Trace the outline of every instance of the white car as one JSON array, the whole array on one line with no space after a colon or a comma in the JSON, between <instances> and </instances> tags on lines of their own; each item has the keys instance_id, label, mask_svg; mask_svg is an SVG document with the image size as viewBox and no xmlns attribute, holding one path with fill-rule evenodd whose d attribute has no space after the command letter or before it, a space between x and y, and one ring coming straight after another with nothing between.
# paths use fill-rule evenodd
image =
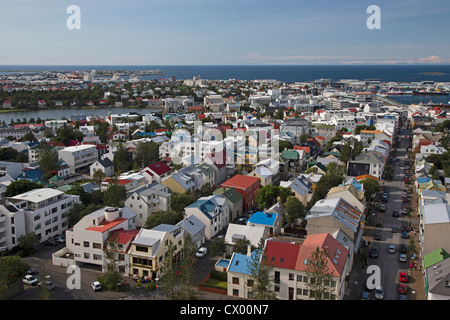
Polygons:
<instances>
[{"instance_id":1,"label":"white car","mask_svg":"<svg viewBox=\"0 0 450 320\"><path fill-rule=\"evenodd\" d=\"M390 246L389 244L388 251L390 253L395 253L396 251L395 245L391 244Z\"/></svg>"},{"instance_id":2,"label":"white car","mask_svg":"<svg viewBox=\"0 0 450 320\"><path fill-rule=\"evenodd\" d=\"M400 262L407 262L407 259L406 254L400 254L399 259Z\"/></svg>"},{"instance_id":3,"label":"white car","mask_svg":"<svg viewBox=\"0 0 450 320\"><path fill-rule=\"evenodd\" d=\"M95 281L91 283L91 286L95 292L96 291L101 290L102 287L100 283L101 282Z\"/></svg>"},{"instance_id":4,"label":"white car","mask_svg":"<svg viewBox=\"0 0 450 320\"><path fill-rule=\"evenodd\" d=\"M375 298L379 300L384 299L384 292L382 288L381 287L377 287L375 290Z\"/></svg>"},{"instance_id":5,"label":"white car","mask_svg":"<svg viewBox=\"0 0 450 320\"><path fill-rule=\"evenodd\" d=\"M206 247L202 247L197 251L196 256L198 258L200 258L206 255L207 251L207 248Z\"/></svg>"},{"instance_id":6,"label":"white car","mask_svg":"<svg viewBox=\"0 0 450 320\"><path fill-rule=\"evenodd\" d=\"M23 283L25 284L32 285L36 285L38 283L38 279L31 275L25 275L23 279Z\"/></svg>"}]
</instances>

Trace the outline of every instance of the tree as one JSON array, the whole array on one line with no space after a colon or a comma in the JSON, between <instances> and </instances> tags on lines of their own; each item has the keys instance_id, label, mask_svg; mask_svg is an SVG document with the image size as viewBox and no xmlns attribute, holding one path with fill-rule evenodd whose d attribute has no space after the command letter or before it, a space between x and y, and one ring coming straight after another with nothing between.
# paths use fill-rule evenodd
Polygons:
<instances>
[{"instance_id":1,"label":"tree","mask_svg":"<svg viewBox=\"0 0 450 320\"><path fill-rule=\"evenodd\" d=\"M180 269L181 272L179 282L179 299L188 300L192 300L195 296L195 292L193 283L194 277L195 248L193 244L189 235L187 235L184 239L182 250L181 262Z\"/></svg>"},{"instance_id":2,"label":"tree","mask_svg":"<svg viewBox=\"0 0 450 320\"><path fill-rule=\"evenodd\" d=\"M352 159L352 148L350 144L348 143L346 143L346 144L342 146L342 148L339 159L343 162L346 163L350 160Z\"/></svg>"},{"instance_id":3,"label":"tree","mask_svg":"<svg viewBox=\"0 0 450 320\"><path fill-rule=\"evenodd\" d=\"M129 162L127 156L127 152L123 145L121 144L120 144L115 154L114 155L114 161L113 159L114 167L116 172L127 172L132 166Z\"/></svg>"},{"instance_id":4,"label":"tree","mask_svg":"<svg viewBox=\"0 0 450 320\"><path fill-rule=\"evenodd\" d=\"M125 186L116 184L111 184L104 192L104 203L106 206L119 207L123 207L126 199L126 190Z\"/></svg>"},{"instance_id":5,"label":"tree","mask_svg":"<svg viewBox=\"0 0 450 320\"><path fill-rule=\"evenodd\" d=\"M250 240L246 239L238 239L235 242L234 246L233 244L233 252L242 254L246 254L248 250L248 245L250 245Z\"/></svg>"},{"instance_id":6,"label":"tree","mask_svg":"<svg viewBox=\"0 0 450 320\"><path fill-rule=\"evenodd\" d=\"M94 181L96 182L99 187L100 187L103 180L105 179L106 175L102 170L98 169L94 171L93 176Z\"/></svg>"},{"instance_id":7,"label":"tree","mask_svg":"<svg viewBox=\"0 0 450 320\"><path fill-rule=\"evenodd\" d=\"M16 281L22 279L27 273L29 269L29 265L22 260L19 256L15 256L11 255L11 256L0 257L0 291L4 290L10 285Z\"/></svg>"},{"instance_id":8,"label":"tree","mask_svg":"<svg viewBox=\"0 0 450 320\"><path fill-rule=\"evenodd\" d=\"M286 201L282 206L285 212L287 220L288 223L292 225L299 219L304 219L307 213L307 212L305 207L298 198L291 196Z\"/></svg>"},{"instance_id":9,"label":"tree","mask_svg":"<svg viewBox=\"0 0 450 320\"><path fill-rule=\"evenodd\" d=\"M40 239L41 237L37 235L33 232L31 232L24 235L23 235L18 238L18 247L25 251L27 253L31 252L31 251L35 250L35 246L39 243L40 243Z\"/></svg>"},{"instance_id":10,"label":"tree","mask_svg":"<svg viewBox=\"0 0 450 320\"><path fill-rule=\"evenodd\" d=\"M265 244L265 240L261 239L259 243L257 248L253 253L251 258L247 264L247 268L250 273L250 277L253 281L253 287L249 290L255 300L275 300L276 296L273 290L273 283L271 275L273 269L273 265L269 262L266 255Z\"/></svg>"},{"instance_id":11,"label":"tree","mask_svg":"<svg viewBox=\"0 0 450 320\"><path fill-rule=\"evenodd\" d=\"M159 161L160 160L159 155L159 144L156 143L152 141L148 141L150 142L139 142L134 153L136 162L138 163L141 168L145 167Z\"/></svg>"},{"instance_id":12,"label":"tree","mask_svg":"<svg viewBox=\"0 0 450 320\"><path fill-rule=\"evenodd\" d=\"M379 192L380 188L379 182L369 178L367 178L361 181L362 185L363 183L365 198L368 200L370 200L372 196L373 195Z\"/></svg>"},{"instance_id":13,"label":"tree","mask_svg":"<svg viewBox=\"0 0 450 320\"><path fill-rule=\"evenodd\" d=\"M182 220L182 216L178 213L173 210L170 210L166 211L158 211L153 213L146 219L145 226L146 229L151 229L161 224L167 224L174 225L178 223L178 222Z\"/></svg>"},{"instance_id":14,"label":"tree","mask_svg":"<svg viewBox=\"0 0 450 320\"><path fill-rule=\"evenodd\" d=\"M107 237L103 244L103 253L104 255L103 264L105 272L100 278L99 276L99 282L103 285L109 290L113 290L116 289L117 283L121 282L122 278L118 268L119 264L119 250L118 235L108 232Z\"/></svg>"},{"instance_id":15,"label":"tree","mask_svg":"<svg viewBox=\"0 0 450 320\"><path fill-rule=\"evenodd\" d=\"M278 142L279 148L279 152L286 150L284 149L289 150L293 148L293 144L289 141L283 140L279 140Z\"/></svg>"},{"instance_id":16,"label":"tree","mask_svg":"<svg viewBox=\"0 0 450 320\"><path fill-rule=\"evenodd\" d=\"M50 146L46 144L42 144L40 145L39 154L39 159L38 163L41 169L49 173L56 169L58 164L59 158L57 149Z\"/></svg>"},{"instance_id":17,"label":"tree","mask_svg":"<svg viewBox=\"0 0 450 320\"><path fill-rule=\"evenodd\" d=\"M226 251L226 247L225 240L223 237L221 238L216 237L210 240L209 249L210 256L216 256L223 255Z\"/></svg>"},{"instance_id":18,"label":"tree","mask_svg":"<svg viewBox=\"0 0 450 320\"><path fill-rule=\"evenodd\" d=\"M34 189L41 188L41 186L35 182L32 182L28 180L15 180L10 183L7 187L6 192L6 196L8 197L12 197Z\"/></svg>"},{"instance_id":19,"label":"tree","mask_svg":"<svg viewBox=\"0 0 450 320\"><path fill-rule=\"evenodd\" d=\"M176 259L174 245L170 240L167 246L166 254L165 254L160 266L160 272L162 275L161 283L162 282L161 290L163 294L167 295L170 299L174 299L177 293L179 276L177 273L178 269L178 265Z\"/></svg>"},{"instance_id":20,"label":"tree","mask_svg":"<svg viewBox=\"0 0 450 320\"><path fill-rule=\"evenodd\" d=\"M328 266L328 255L325 250L318 247L311 254L308 259L308 263L306 273L309 280L306 284L308 288L310 293L310 297L316 300L320 300L325 299L329 296L331 291L329 286L332 278L332 276Z\"/></svg>"},{"instance_id":21,"label":"tree","mask_svg":"<svg viewBox=\"0 0 450 320\"><path fill-rule=\"evenodd\" d=\"M31 132L27 132L21 139L18 140L21 141L28 141L33 142L37 141L37 140L33 133L30 131Z\"/></svg>"},{"instance_id":22,"label":"tree","mask_svg":"<svg viewBox=\"0 0 450 320\"><path fill-rule=\"evenodd\" d=\"M184 209L184 208L193 203L197 200L197 197L193 194L195 193L186 193L182 194L174 193L171 197L170 204L170 208L176 212L181 215L183 213Z\"/></svg>"},{"instance_id":23,"label":"tree","mask_svg":"<svg viewBox=\"0 0 450 320\"><path fill-rule=\"evenodd\" d=\"M19 152L15 149L11 147L4 147L0 148L0 161L22 162L28 162L28 156L25 154Z\"/></svg>"},{"instance_id":24,"label":"tree","mask_svg":"<svg viewBox=\"0 0 450 320\"><path fill-rule=\"evenodd\" d=\"M279 198L281 203L284 203L288 197L292 195L292 191L288 188L278 186L269 185L262 187L258 190L256 200L257 198L257 202L261 208L268 208L274 204Z\"/></svg>"}]
</instances>

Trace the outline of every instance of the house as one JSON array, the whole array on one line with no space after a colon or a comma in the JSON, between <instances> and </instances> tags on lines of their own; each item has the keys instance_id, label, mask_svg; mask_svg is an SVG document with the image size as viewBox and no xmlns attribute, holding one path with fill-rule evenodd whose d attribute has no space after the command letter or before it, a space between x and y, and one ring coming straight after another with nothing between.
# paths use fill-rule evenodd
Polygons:
<instances>
[{"instance_id":1,"label":"house","mask_svg":"<svg viewBox=\"0 0 450 320\"><path fill-rule=\"evenodd\" d=\"M94 176L95 171L99 170L104 173L106 177L110 177L114 175L114 164L109 158L105 157L98 160L93 163L90 167L90 176Z\"/></svg>"},{"instance_id":2,"label":"house","mask_svg":"<svg viewBox=\"0 0 450 320\"><path fill-rule=\"evenodd\" d=\"M207 240L209 240L216 235L220 233L223 229L227 227L230 221L230 214L229 205L225 198L219 195L211 195L213 196L202 197L193 203L184 208L184 215L186 218L193 215L205 225L205 235Z\"/></svg>"},{"instance_id":3,"label":"house","mask_svg":"<svg viewBox=\"0 0 450 320\"><path fill-rule=\"evenodd\" d=\"M237 174L223 183L222 182L221 188L233 188L237 190L243 197L243 207L244 211L251 210L256 204L256 196L258 191L260 187L260 178L253 177Z\"/></svg>"},{"instance_id":4,"label":"house","mask_svg":"<svg viewBox=\"0 0 450 320\"><path fill-rule=\"evenodd\" d=\"M355 207L360 211L364 213L365 211L365 201L364 192L359 191L354 185L350 184L343 186L337 186L330 189L327 194L325 198L328 199L341 198L345 200Z\"/></svg>"},{"instance_id":5,"label":"house","mask_svg":"<svg viewBox=\"0 0 450 320\"><path fill-rule=\"evenodd\" d=\"M8 175L9 176L14 179L18 178L22 173L22 164L18 162L17 162L0 161L0 176Z\"/></svg>"},{"instance_id":6,"label":"house","mask_svg":"<svg viewBox=\"0 0 450 320\"><path fill-rule=\"evenodd\" d=\"M202 178L202 186L204 185L208 185L212 187L216 186L216 172L214 169L213 165L212 165L205 163L201 163L196 166L197 168L201 170Z\"/></svg>"},{"instance_id":7,"label":"house","mask_svg":"<svg viewBox=\"0 0 450 320\"><path fill-rule=\"evenodd\" d=\"M299 153L295 150L284 150L281 152L281 156L285 161L289 162L289 171L291 172L295 172L303 170L300 166L300 158Z\"/></svg>"},{"instance_id":8,"label":"house","mask_svg":"<svg viewBox=\"0 0 450 320\"><path fill-rule=\"evenodd\" d=\"M305 284L308 280L312 253L318 248L326 253L328 257L326 261L330 276L330 280L327 284L329 291L320 300L343 300L345 292L345 278L349 271L348 260L348 250L328 233L308 235L303 243L288 242L275 239L271 239L266 242L266 264L273 265L274 290L279 300L307 300L312 299L309 287Z\"/></svg>"},{"instance_id":9,"label":"house","mask_svg":"<svg viewBox=\"0 0 450 320\"><path fill-rule=\"evenodd\" d=\"M162 179L167 178L171 171L171 168L163 161L159 161L157 162L152 164L142 169L141 172L145 176L148 181L161 183Z\"/></svg>"},{"instance_id":10,"label":"house","mask_svg":"<svg viewBox=\"0 0 450 320\"><path fill-rule=\"evenodd\" d=\"M294 178L294 180L288 186L292 191L293 192L295 197L298 198L303 205L306 207L312 196L313 190L312 186L314 185L306 178L301 176L298 178Z\"/></svg>"},{"instance_id":11,"label":"house","mask_svg":"<svg viewBox=\"0 0 450 320\"><path fill-rule=\"evenodd\" d=\"M280 179L280 167L279 162L271 158L266 159L261 161L254 165L253 166L254 170L247 175L250 176L259 178L261 182L261 186L272 185L279 185Z\"/></svg>"},{"instance_id":12,"label":"house","mask_svg":"<svg viewBox=\"0 0 450 320\"><path fill-rule=\"evenodd\" d=\"M174 193L185 193L196 190L196 188L195 190L196 184L193 178L180 171L173 173L164 179L163 179L161 183L169 187L170 191Z\"/></svg>"},{"instance_id":13,"label":"house","mask_svg":"<svg viewBox=\"0 0 450 320\"><path fill-rule=\"evenodd\" d=\"M362 153L358 156L353 161L349 161L347 167L347 176L354 177L367 174L376 177L378 180L382 180L385 164L385 160L377 152L373 151L369 151Z\"/></svg>"},{"instance_id":14,"label":"house","mask_svg":"<svg viewBox=\"0 0 450 320\"><path fill-rule=\"evenodd\" d=\"M155 182L154 183L132 189L127 192L127 197L125 201L125 206L136 213L136 225L139 227L144 227L147 219L154 213L160 211L166 211L170 209L171 194L169 190L168 186Z\"/></svg>"},{"instance_id":15,"label":"house","mask_svg":"<svg viewBox=\"0 0 450 320\"><path fill-rule=\"evenodd\" d=\"M277 213L269 212L264 212L258 211L253 214L246 222L247 225L256 226L264 226L270 235L276 234L274 235L281 233L282 216Z\"/></svg>"},{"instance_id":16,"label":"house","mask_svg":"<svg viewBox=\"0 0 450 320\"><path fill-rule=\"evenodd\" d=\"M250 266L252 262L260 260L259 255L257 250L251 251L250 249L247 254L242 254L234 252L231 258L227 267L227 295L235 297L251 299L253 298L252 289L254 285L254 277L252 274L252 270Z\"/></svg>"},{"instance_id":17,"label":"house","mask_svg":"<svg viewBox=\"0 0 450 320\"><path fill-rule=\"evenodd\" d=\"M243 196L240 192L233 188L219 188L212 193L214 194L218 194L222 196L228 201L230 209L230 217L229 221L233 221L237 218L241 216L243 213Z\"/></svg>"},{"instance_id":18,"label":"house","mask_svg":"<svg viewBox=\"0 0 450 320\"><path fill-rule=\"evenodd\" d=\"M101 266L105 265L104 245L110 234L115 236L114 240L121 251L119 254L119 261L120 269L126 276L130 273L125 273L128 268L128 264L125 258L126 253L130 245L131 240L137 235L135 221L136 214L127 208L104 207L85 216L76 224L70 229L66 230L66 247L63 253L72 255L74 264L89 264ZM129 239L124 242L124 238ZM59 261L55 258L54 261Z\"/></svg>"},{"instance_id":19,"label":"house","mask_svg":"<svg viewBox=\"0 0 450 320\"><path fill-rule=\"evenodd\" d=\"M225 243L227 247L227 253L233 253L233 247L239 240L248 241L248 243L251 247L256 248L261 240L261 239L266 240L269 236L269 230L266 226L262 225L250 224L245 224L229 223L225 236Z\"/></svg>"},{"instance_id":20,"label":"house","mask_svg":"<svg viewBox=\"0 0 450 320\"><path fill-rule=\"evenodd\" d=\"M424 205L422 211L423 218L421 219L420 237L422 244L421 251L422 249L422 257L433 251L437 248L441 248L450 253L450 205L444 201L439 203L435 203Z\"/></svg>"},{"instance_id":21,"label":"house","mask_svg":"<svg viewBox=\"0 0 450 320\"><path fill-rule=\"evenodd\" d=\"M179 260L181 256L181 251L184 244L184 230L180 225L174 226L164 224L152 229L141 228L138 234L132 242L129 252L130 260L130 275L152 279L160 278L165 273L160 269L167 254L169 246L173 248L174 256L174 260Z\"/></svg>"},{"instance_id":22,"label":"house","mask_svg":"<svg viewBox=\"0 0 450 320\"><path fill-rule=\"evenodd\" d=\"M119 185L124 186L127 191L128 191L137 187L138 187L137 182L136 180L132 179L126 179L120 178L116 180L113 180L113 178L107 178L101 182L101 190L102 192L108 189L111 184L115 184Z\"/></svg>"},{"instance_id":23,"label":"house","mask_svg":"<svg viewBox=\"0 0 450 320\"><path fill-rule=\"evenodd\" d=\"M27 180L31 182L38 182L42 180L45 172L40 168L38 167L36 168L24 168L22 174L17 177L16 180L20 181L21 180Z\"/></svg>"},{"instance_id":24,"label":"house","mask_svg":"<svg viewBox=\"0 0 450 320\"><path fill-rule=\"evenodd\" d=\"M191 215L176 224L180 226L184 229L185 240L189 234L190 240L195 248L199 248L206 243L206 236L205 232L206 228L206 225L198 219L195 215Z\"/></svg>"},{"instance_id":25,"label":"house","mask_svg":"<svg viewBox=\"0 0 450 320\"><path fill-rule=\"evenodd\" d=\"M425 277L427 300L448 300L450 295L449 293L450 283L450 255L446 250L439 248L423 256L423 266L425 273Z\"/></svg>"},{"instance_id":26,"label":"house","mask_svg":"<svg viewBox=\"0 0 450 320\"><path fill-rule=\"evenodd\" d=\"M316 202L305 218L307 220L306 229L308 235L322 233L328 233L333 234L340 229L343 231L354 245L355 249L359 248L363 233L364 216L362 212L342 198L335 198L333 199L323 199Z\"/></svg>"}]
</instances>

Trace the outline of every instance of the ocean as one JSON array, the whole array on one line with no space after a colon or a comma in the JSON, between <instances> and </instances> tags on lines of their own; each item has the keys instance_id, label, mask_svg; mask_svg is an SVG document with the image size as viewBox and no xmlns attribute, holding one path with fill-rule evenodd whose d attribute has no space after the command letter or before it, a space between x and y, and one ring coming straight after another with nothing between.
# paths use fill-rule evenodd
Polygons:
<instances>
[{"instance_id":1,"label":"ocean","mask_svg":"<svg viewBox=\"0 0 450 320\"><path fill-rule=\"evenodd\" d=\"M374 80L384 81L403 82L433 81L440 82L450 82L450 65L329 65L303 66L297 65L291 66L283 65L244 65L232 66L220 65L208 66L204 65L196 66L191 65L169 66L138 65L134 66L80 65L73 66L68 65L48 66L24 65L0 65L0 74L22 71L36 72L49 71L65 71L69 72L99 70L105 71L116 70L126 71L135 70L154 70L159 69L165 73L161 75L142 76L142 79L152 79L169 78L173 76L177 79L191 79L195 76L210 80L227 80L232 79L241 80L272 79L288 83L329 79L335 81L343 79Z\"/></svg>"}]
</instances>

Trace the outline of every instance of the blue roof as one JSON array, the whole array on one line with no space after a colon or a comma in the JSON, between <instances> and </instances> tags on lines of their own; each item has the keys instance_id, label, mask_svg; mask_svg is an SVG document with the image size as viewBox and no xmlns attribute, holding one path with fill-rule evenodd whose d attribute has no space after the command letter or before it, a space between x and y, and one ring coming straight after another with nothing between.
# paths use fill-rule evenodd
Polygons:
<instances>
[{"instance_id":1,"label":"blue roof","mask_svg":"<svg viewBox=\"0 0 450 320\"><path fill-rule=\"evenodd\" d=\"M156 136L156 133L152 132L138 132L137 135L140 136L145 136L147 135L152 136Z\"/></svg>"},{"instance_id":2,"label":"blue roof","mask_svg":"<svg viewBox=\"0 0 450 320\"><path fill-rule=\"evenodd\" d=\"M274 226L275 221L278 215L277 213L270 213L268 212L266 213L259 211L253 214L247 221L248 222L256 224L266 225L270 226Z\"/></svg>"},{"instance_id":3,"label":"blue roof","mask_svg":"<svg viewBox=\"0 0 450 320\"><path fill-rule=\"evenodd\" d=\"M188 207L193 208L198 207L200 211L202 211L208 219L212 220L215 215L214 216L214 211L217 207L218 208L220 213L222 210L221 208L216 206L213 202L208 199L209 200L206 200L200 199L195 202L189 205Z\"/></svg>"},{"instance_id":4,"label":"blue roof","mask_svg":"<svg viewBox=\"0 0 450 320\"><path fill-rule=\"evenodd\" d=\"M417 182L418 184L425 183L432 181L432 178L426 177L419 177L421 178L417 178Z\"/></svg>"},{"instance_id":5,"label":"blue roof","mask_svg":"<svg viewBox=\"0 0 450 320\"><path fill-rule=\"evenodd\" d=\"M228 272L234 272L246 274L251 274L251 272L249 269L249 264L254 258L256 254L257 250L256 250L252 252L250 257L244 254L234 253L228 267Z\"/></svg>"}]
</instances>

